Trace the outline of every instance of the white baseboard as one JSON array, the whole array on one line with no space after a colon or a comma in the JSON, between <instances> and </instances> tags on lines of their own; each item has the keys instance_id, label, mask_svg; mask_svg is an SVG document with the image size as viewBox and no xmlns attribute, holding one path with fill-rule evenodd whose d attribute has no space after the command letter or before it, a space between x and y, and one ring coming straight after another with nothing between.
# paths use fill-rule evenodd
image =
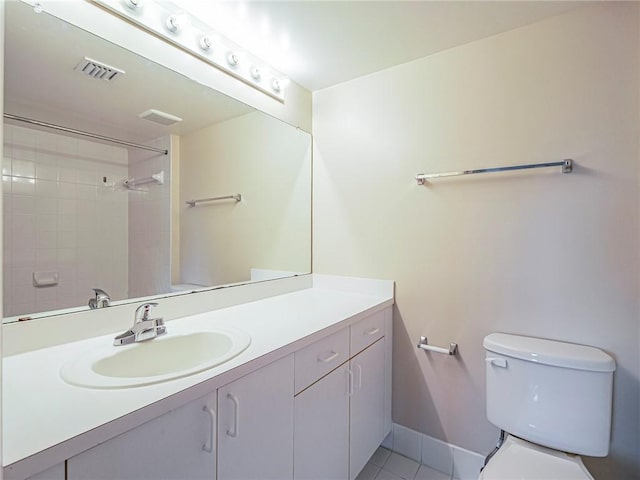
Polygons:
<instances>
[{"instance_id":1,"label":"white baseboard","mask_svg":"<svg viewBox=\"0 0 640 480\"><path fill-rule=\"evenodd\" d=\"M484 455L450 444L400 425L394 423L391 432L383 441L382 446L459 480L477 480L485 459Z\"/></svg>"}]
</instances>

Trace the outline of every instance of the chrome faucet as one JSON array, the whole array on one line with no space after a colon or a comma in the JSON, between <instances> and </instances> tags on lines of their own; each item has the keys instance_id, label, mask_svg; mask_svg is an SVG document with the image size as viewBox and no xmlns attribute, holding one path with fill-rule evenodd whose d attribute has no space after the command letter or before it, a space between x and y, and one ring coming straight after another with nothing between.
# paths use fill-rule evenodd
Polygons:
<instances>
[{"instance_id":1,"label":"chrome faucet","mask_svg":"<svg viewBox=\"0 0 640 480\"><path fill-rule=\"evenodd\" d=\"M111 299L107 293L103 290L99 288L93 288L95 294L95 298L91 298L88 303L89 307L93 309L101 308L110 306Z\"/></svg>"},{"instance_id":2,"label":"chrome faucet","mask_svg":"<svg viewBox=\"0 0 640 480\"><path fill-rule=\"evenodd\" d=\"M149 313L152 307L158 306L158 303L145 303L137 308L135 314L134 323L131 329L115 337L114 344L116 346L124 345L149 340L161 335L166 334L166 327L162 318L149 318Z\"/></svg>"}]
</instances>

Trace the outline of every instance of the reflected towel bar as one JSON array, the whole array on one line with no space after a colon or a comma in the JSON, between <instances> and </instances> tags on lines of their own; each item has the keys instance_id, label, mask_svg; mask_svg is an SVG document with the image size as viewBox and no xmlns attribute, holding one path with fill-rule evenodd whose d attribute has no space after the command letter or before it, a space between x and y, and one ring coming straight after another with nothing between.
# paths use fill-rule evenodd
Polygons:
<instances>
[{"instance_id":1,"label":"reflected towel bar","mask_svg":"<svg viewBox=\"0 0 640 480\"><path fill-rule=\"evenodd\" d=\"M419 185L423 185L430 179L445 177L456 176L485 173L491 173L508 171L554 167L562 167L562 173L572 173L573 162L572 159L566 159L562 161L534 164L528 164L498 167L485 168L443 173L429 174L420 173L414 177Z\"/></svg>"},{"instance_id":2,"label":"reflected towel bar","mask_svg":"<svg viewBox=\"0 0 640 480\"><path fill-rule=\"evenodd\" d=\"M146 185L152 183L160 185L164 185L164 172L163 170L155 174L150 175L149 177L139 178L135 178L133 177L125 180L123 183L125 187L133 189L134 188L142 185Z\"/></svg>"},{"instance_id":3,"label":"reflected towel bar","mask_svg":"<svg viewBox=\"0 0 640 480\"><path fill-rule=\"evenodd\" d=\"M433 346L428 344L427 337L421 336L417 347L424 350L437 353L444 354L452 356L458 354L458 347L457 343L450 343L449 348L445 348Z\"/></svg>"},{"instance_id":4,"label":"reflected towel bar","mask_svg":"<svg viewBox=\"0 0 640 480\"><path fill-rule=\"evenodd\" d=\"M186 204L190 207L195 207L198 203L214 201L223 200L233 199L237 202L240 202L242 198L242 194L237 194L233 195L223 196L218 197L214 197L202 199L193 200L185 201Z\"/></svg>"}]
</instances>

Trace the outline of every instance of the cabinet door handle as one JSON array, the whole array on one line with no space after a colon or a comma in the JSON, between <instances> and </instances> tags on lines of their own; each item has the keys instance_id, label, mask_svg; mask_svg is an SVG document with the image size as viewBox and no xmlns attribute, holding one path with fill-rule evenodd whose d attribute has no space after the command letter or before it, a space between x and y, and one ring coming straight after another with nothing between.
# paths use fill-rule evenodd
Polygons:
<instances>
[{"instance_id":1,"label":"cabinet door handle","mask_svg":"<svg viewBox=\"0 0 640 480\"><path fill-rule=\"evenodd\" d=\"M328 363L335 359L339 356L339 353L332 350L330 354L325 357L319 356L318 359L319 362Z\"/></svg>"},{"instance_id":2,"label":"cabinet door handle","mask_svg":"<svg viewBox=\"0 0 640 480\"><path fill-rule=\"evenodd\" d=\"M380 332L380 330L378 327L374 327L364 332L366 335L371 336L376 334Z\"/></svg>"},{"instance_id":3,"label":"cabinet door handle","mask_svg":"<svg viewBox=\"0 0 640 480\"><path fill-rule=\"evenodd\" d=\"M360 364L356 364L356 366L358 373L358 389L361 390L362 390L362 367Z\"/></svg>"},{"instance_id":4,"label":"cabinet door handle","mask_svg":"<svg viewBox=\"0 0 640 480\"><path fill-rule=\"evenodd\" d=\"M227 435L231 437L236 437L238 433L239 429L239 404L238 400L235 396L228 392L227 397L232 402L234 407L233 422L233 429L228 429L226 432Z\"/></svg>"},{"instance_id":5,"label":"cabinet door handle","mask_svg":"<svg viewBox=\"0 0 640 480\"><path fill-rule=\"evenodd\" d=\"M215 427L216 419L215 412L210 408L206 405L204 405L202 410L209 415L210 422L209 441L202 445L202 450L208 453L212 453L214 449L215 433Z\"/></svg>"},{"instance_id":6,"label":"cabinet door handle","mask_svg":"<svg viewBox=\"0 0 640 480\"><path fill-rule=\"evenodd\" d=\"M347 394L349 398L350 397L353 395L353 373L351 369L349 369L347 370L348 378L348 390Z\"/></svg>"}]
</instances>

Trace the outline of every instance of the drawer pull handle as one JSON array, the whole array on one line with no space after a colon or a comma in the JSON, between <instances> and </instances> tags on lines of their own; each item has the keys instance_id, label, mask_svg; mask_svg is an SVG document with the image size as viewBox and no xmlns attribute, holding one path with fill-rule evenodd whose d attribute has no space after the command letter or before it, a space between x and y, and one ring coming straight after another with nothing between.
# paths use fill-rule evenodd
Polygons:
<instances>
[{"instance_id":1,"label":"drawer pull handle","mask_svg":"<svg viewBox=\"0 0 640 480\"><path fill-rule=\"evenodd\" d=\"M329 363L335 359L339 356L339 353L332 350L330 354L325 357L321 357L323 356L318 357L318 361L321 362L325 363Z\"/></svg>"},{"instance_id":2,"label":"drawer pull handle","mask_svg":"<svg viewBox=\"0 0 640 480\"><path fill-rule=\"evenodd\" d=\"M208 453L212 453L214 449L215 431L215 412L210 408L206 405L204 405L202 410L208 414L210 418L210 432L209 430L210 437L209 442L205 443L202 447L203 451Z\"/></svg>"},{"instance_id":3,"label":"drawer pull handle","mask_svg":"<svg viewBox=\"0 0 640 480\"><path fill-rule=\"evenodd\" d=\"M371 336L376 334L380 332L380 330L378 327L374 327L364 332L366 335Z\"/></svg>"},{"instance_id":4,"label":"drawer pull handle","mask_svg":"<svg viewBox=\"0 0 640 480\"><path fill-rule=\"evenodd\" d=\"M234 407L233 422L233 429L228 429L226 432L227 435L231 437L236 437L238 433L239 427L239 404L238 400L235 396L228 392L227 397L232 402Z\"/></svg>"}]
</instances>

